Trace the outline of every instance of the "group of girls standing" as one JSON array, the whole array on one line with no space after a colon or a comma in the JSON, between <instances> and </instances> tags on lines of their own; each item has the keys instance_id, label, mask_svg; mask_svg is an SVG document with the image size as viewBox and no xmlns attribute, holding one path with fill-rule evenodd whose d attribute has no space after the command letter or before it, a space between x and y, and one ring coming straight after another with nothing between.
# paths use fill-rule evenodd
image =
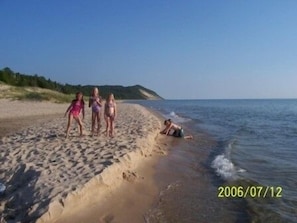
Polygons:
<instances>
[{"instance_id":1,"label":"group of girls standing","mask_svg":"<svg viewBox=\"0 0 297 223\"><path fill-rule=\"evenodd\" d=\"M99 94L99 90L95 87L93 90L89 99L89 106L92 111L92 119L91 136L94 136L95 134L99 135L100 131L100 127L101 123L100 123L102 108L104 109L104 118L106 122L106 136L114 137L114 122L117 114L117 110L115 100L113 94L109 94L107 98L105 104ZM84 118L85 114L83 94L80 92L76 93L76 98L72 101L70 105L65 112L65 117L68 112L68 122L66 132L66 138L69 136L70 128L73 118L77 122L79 126L80 136L83 136L83 125L82 121ZM82 113L82 118L81 120L80 113Z\"/></svg>"}]
</instances>

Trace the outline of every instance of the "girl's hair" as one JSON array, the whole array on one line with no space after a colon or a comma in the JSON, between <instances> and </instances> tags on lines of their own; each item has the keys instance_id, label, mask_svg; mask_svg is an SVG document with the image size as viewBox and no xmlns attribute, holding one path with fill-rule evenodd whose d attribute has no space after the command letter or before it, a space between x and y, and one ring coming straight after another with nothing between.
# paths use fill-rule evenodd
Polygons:
<instances>
[{"instance_id":1,"label":"girl's hair","mask_svg":"<svg viewBox=\"0 0 297 223\"><path fill-rule=\"evenodd\" d=\"M91 93L91 96L94 96L94 93L96 90L99 95L99 89L96 87L94 87Z\"/></svg>"},{"instance_id":2,"label":"girl's hair","mask_svg":"<svg viewBox=\"0 0 297 223\"><path fill-rule=\"evenodd\" d=\"M108 101L110 97L113 97L113 101L114 100L114 96L113 93L112 93L108 94L106 101L107 100Z\"/></svg>"},{"instance_id":3,"label":"girl's hair","mask_svg":"<svg viewBox=\"0 0 297 223\"><path fill-rule=\"evenodd\" d=\"M71 102L75 102L79 100L77 99L78 95L80 95L81 93L82 97L81 101L84 106L84 102L83 93L81 92L77 92L76 94L76 98Z\"/></svg>"},{"instance_id":4,"label":"girl's hair","mask_svg":"<svg viewBox=\"0 0 297 223\"><path fill-rule=\"evenodd\" d=\"M171 123L172 122L171 119L168 119L164 121L164 125L168 124L166 123Z\"/></svg>"}]
</instances>

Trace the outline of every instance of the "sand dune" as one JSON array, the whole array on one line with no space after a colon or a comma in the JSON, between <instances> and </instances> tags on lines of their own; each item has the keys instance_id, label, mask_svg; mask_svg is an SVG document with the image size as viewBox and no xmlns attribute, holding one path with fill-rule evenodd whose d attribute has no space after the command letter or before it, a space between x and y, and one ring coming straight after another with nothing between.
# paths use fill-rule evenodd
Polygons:
<instances>
[{"instance_id":1,"label":"sand dune","mask_svg":"<svg viewBox=\"0 0 297 223\"><path fill-rule=\"evenodd\" d=\"M78 131L75 124L67 140L64 133L68 118L59 117L41 124L36 124L10 135L2 137L0 143L0 159L1 163L0 180L7 188L4 194L0 195L1 199L0 211L2 215L1 222L31 222L42 216L37 222L53 222L65 211L67 206L75 205L75 202L81 202L85 199L92 199L92 191L103 187L109 189L116 188L123 180L132 182L139 177L133 170L146 156L150 156L152 151L156 149L155 140L160 128L160 120L144 108L138 105L120 103L118 116L115 129L115 138L106 137L103 133L105 124L103 120L100 136L90 137L90 112L87 108L86 117L84 122L85 132L85 137L78 137ZM61 113L65 111L68 105L56 105L45 103L37 104L31 113L32 103L24 103L22 108L26 108L22 115L35 115ZM12 114L6 107L6 111L1 109L1 117L19 116L21 112ZM0 105L0 109L7 106L11 108L17 106L11 102L5 102L6 106ZM7 112L11 114L3 114Z\"/></svg>"}]
</instances>

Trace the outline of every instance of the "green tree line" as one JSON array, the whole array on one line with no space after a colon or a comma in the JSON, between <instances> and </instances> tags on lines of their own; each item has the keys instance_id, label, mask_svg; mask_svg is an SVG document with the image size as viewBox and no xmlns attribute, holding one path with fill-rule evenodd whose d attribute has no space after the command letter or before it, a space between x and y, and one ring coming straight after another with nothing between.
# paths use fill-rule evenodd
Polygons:
<instances>
[{"instance_id":1,"label":"green tree line","mask_svg":"<svg viewBox=\"0 0 297 223\"><path fill-rule=\"evenodd\" d=\"M84 95L88 96L91 92L94 87L95 86L89 85L84 86L78 85L62 84L52 80L36 74L34 75L30 75L22 74L17 72L13 72L10 68L6 67L0 71L0 81L13 86L25 87L29 86L30 87L36 87L48 89L57 91L66 94L74 94L79 91L83 93ZM113 93L117 99L146 99L139 90L142 89L153 95L157 98L162 98L153 91L138 85L128 87L104 85L105 86L97 86L100 91L100 95L105 98L107 97L109 93Z\"/></svg>"}]
</instances>

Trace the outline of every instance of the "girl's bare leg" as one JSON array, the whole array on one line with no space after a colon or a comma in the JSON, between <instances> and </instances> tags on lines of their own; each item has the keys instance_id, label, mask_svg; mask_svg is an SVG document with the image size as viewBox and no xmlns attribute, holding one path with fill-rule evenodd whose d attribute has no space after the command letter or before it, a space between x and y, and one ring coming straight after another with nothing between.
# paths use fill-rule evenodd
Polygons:
<instances>
[{"instance_id":1,"label":"girl's bare leg","mask_svg":"<svg viewBox=\"0 0 297 223\"><path fill-rule=\"evenodd\" d=\"M112 117L110 120L110 137L114 137L114 120Z\"/></svg>"},{"instance_id":2,"label":"girl's bare leg","mask_svg":"<svg viewBox=\"0 0 297 223\"><path fill-rule=\"evenodd\" d=\"M92 128L91 132L92 136L94 135L95 127L96 115L97 114L92 111Z\"/></svg>"},{"instance_id":3,"label":"girl's bare leg","mask_svg":"<svg viewBox=\"0 0 297 223\"><path fill-rule=\"evenodd\" d=\"M109 132L109 118L107 117L105 117L106 125L106 136L108 136Z\"/></svg>"},{"instance_id":4,"label":"girl's bare leg","mask_svg":"<svg viewBox=\"0 0 297 223\"><path fill-rule=\"evenodd\" d=\"M76 119L76 120L79 126L80 132L80 136L83 136L83 125L81 120L78 116Z\"/></svg>"},{"instance_id":5,"label":"girl's bare leg","mask_svg":"<svg viewBox=\"0 0 297 223\"><path fill-rule=\"evenodd\" d=\"M68 122L66 132L66 138L68 138L69 133L71 124L73 119L73 117L70 113L68 116Z\"/></svg>"},{"instance_id":6,"label":"girl's bare leg","mask_svg":"<svg viewBox=\"0 0 297 223\"><path fill-rule=\"evenodd\" d=\"M97 115L96 119L97 117L97 134L99 137L100 129L100 112L98 112Z\"/></svg>"},{"instance_id":7,"label":"girl's bare leg","mask_svg":"<svg viewBox=\"0 0 297 223\"><path fill-rule=\"evenodd\" d=\"M193 136L191 135L187 135L189 136L184 136L184 139L193 139Z\"/></svg>"}]
</instances>

